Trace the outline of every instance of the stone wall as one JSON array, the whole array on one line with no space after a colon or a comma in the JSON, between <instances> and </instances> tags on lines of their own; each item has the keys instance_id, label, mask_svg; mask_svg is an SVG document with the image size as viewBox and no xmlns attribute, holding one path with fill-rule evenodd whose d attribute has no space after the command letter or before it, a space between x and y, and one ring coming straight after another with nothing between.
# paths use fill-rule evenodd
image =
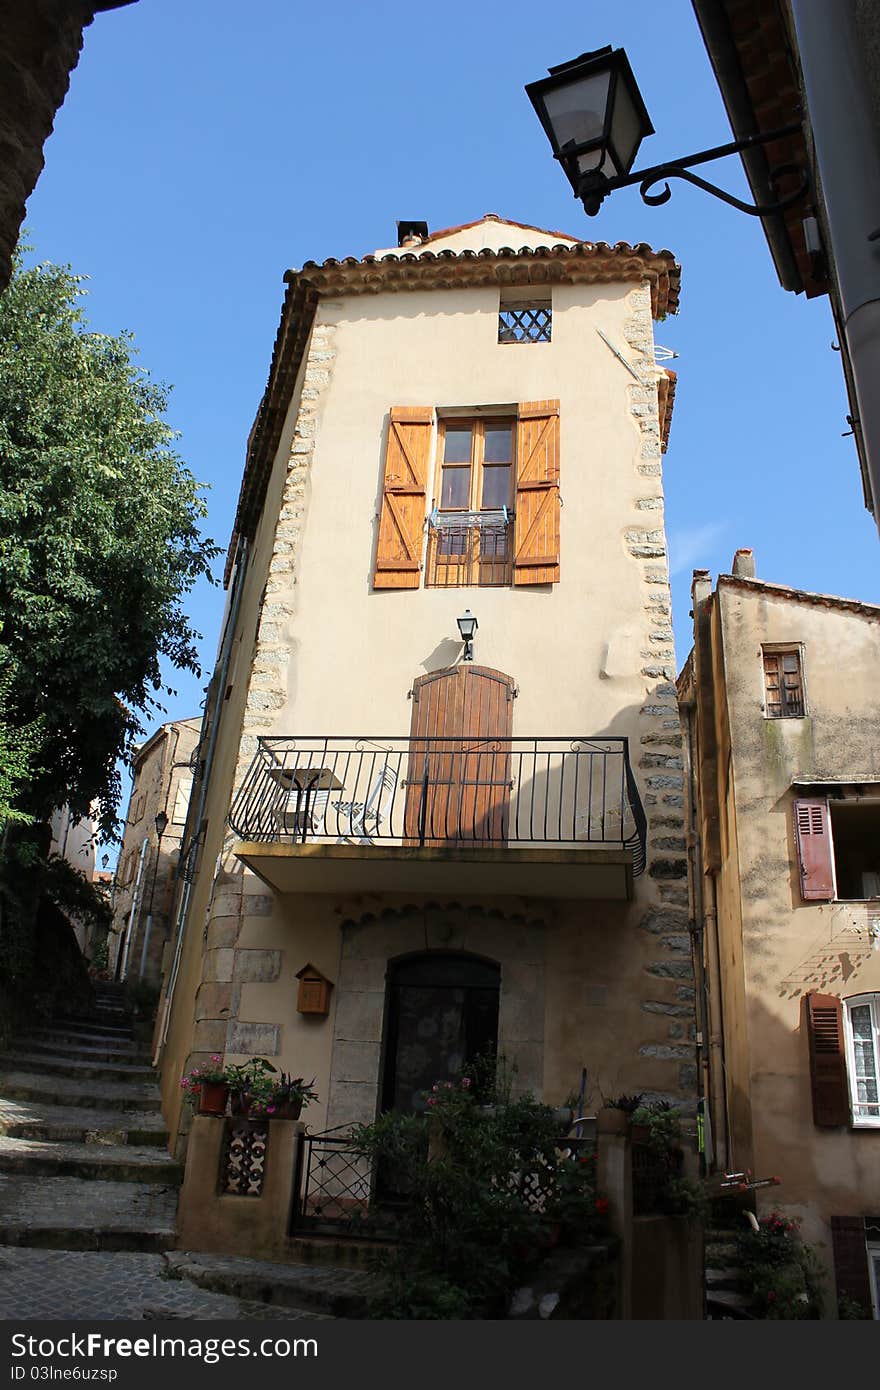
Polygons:
<instances>
[{"instance_id":1,"label":"stone wall","mask_svg":"<svg viewBox=\"0 0 880 1390\"><path fill-rule=\"evenodd\" d=\"M26 203L44 166L43 145L52 132L55 115L68 90L71 72L77 65L83 41L83 31L97 12L130 4L135 0L33 0L0 0L0 291L7 285L11 272L11 256L18 239Z\"/></svg>"}]
</instances>

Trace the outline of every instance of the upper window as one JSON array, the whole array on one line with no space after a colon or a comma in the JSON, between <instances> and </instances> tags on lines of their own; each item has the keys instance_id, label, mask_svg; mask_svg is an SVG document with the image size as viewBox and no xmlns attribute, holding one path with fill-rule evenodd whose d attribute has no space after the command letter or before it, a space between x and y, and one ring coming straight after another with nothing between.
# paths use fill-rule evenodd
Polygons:
<instances>
[{"instance_id":1,"label":"upper window","mask_svg":"<svg viewBox=\"0 0 880 1390\"><path fill-rule=\"evenodd\" d=\"M498 329L498 344L522 344L545 343L551 341L552 313L550 297L521 299L502 293L500 303Z\"/></svg>"},{"instance_id":2,"label":"upper window","mask_svg":"<svg viewBox=\"0 0 880 1390\"><path fill-rule=\"evenodd\" d=\"M855 996L843 1001L852 1123L856 1126L880 1126L880 1028L880 993Z\"/></svg>"},{"instance_id":3,"label":"upper window","mask_svg":"<svg viewBox=\"0 0 880 1390\"><path fill-rule=\"evenodd\" d=\"M541 400L503 407L471 405L468 411L420 406L394 406L389 414L373 576L373 589L415 589L424 581L428 586L499 585L549 585L560 581L560 424L558 400Z\"/></svg>"},{"instance_id":4,"label":"upper window","mask_svg":"<svg viewBox=\"0 0 880 1390\"><path fill-rule=\"evenodd\" d=\"M783 647L766 647L762 648L763 660L765 703L765 716L773 719L805 716L805 705L801 649L797 646Z\"/></svg>"},{"instance_id":5,"label":"upper window","mask_svg":"<svg viewBox=\"0 0 880 1390\"><path fill-rule=\"evenodd\" d=\"M436 587L455 587L465 585L504 585L510 583L512 552L510 531L514 484L515 420L510 417L488 417L470 420L453 417L439 421L434 503L429 529L426 585Z\"/></svg>"}]
</instances>

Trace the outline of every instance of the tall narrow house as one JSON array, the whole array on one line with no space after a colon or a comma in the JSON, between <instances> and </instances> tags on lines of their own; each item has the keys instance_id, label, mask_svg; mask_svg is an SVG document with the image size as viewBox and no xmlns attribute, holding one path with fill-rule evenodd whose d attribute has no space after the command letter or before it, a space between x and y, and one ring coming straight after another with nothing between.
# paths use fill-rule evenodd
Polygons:
<instances>
[{"instance_id":1,"label":"tall narrow house","mask_svg":"<svg viewBox=\"0 0 880 1390\"><path fill-rule=\"evenodd\" d=\"M430 236L424 223L400 224L400 245L360 259L313 261L290 273L267 389L252 432L228 568L227 619L203 733L184 851L183 886L157 1036L168 1120L181 1133L179 1077L188 1064L218 1051L231 1063L256 1055L315 1082L321 1100L307 1112L312 1131L372 1120L381 1109L419 1107L421 1092L489 1049L505 1054L519 1087L560 1105L588 1074L587 1102L635 1091L692 1104L696 1089L681 760L660 472L675 379L656 366L651 322L676 311L680 271L668 250L585 242L492 216Z\"/></svg>"}]
</instances>

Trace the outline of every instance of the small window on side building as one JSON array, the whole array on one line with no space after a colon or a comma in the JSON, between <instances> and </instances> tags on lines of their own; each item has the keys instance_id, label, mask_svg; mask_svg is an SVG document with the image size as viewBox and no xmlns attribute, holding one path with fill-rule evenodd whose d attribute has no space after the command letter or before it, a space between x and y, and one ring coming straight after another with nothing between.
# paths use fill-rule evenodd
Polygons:
<instances>
[{"instance_id":1,"label":"small window on side building","mask_svg":"<svg viewBox=\"0 0 880 1390\"><path fill-rule=\"evenodd\" d=\"M770 719L799 718L805 715L805 705L802 656L800 647L793 646L785 648L762 648L764 682L765 716Z\"/></svg>"}]
</instances>

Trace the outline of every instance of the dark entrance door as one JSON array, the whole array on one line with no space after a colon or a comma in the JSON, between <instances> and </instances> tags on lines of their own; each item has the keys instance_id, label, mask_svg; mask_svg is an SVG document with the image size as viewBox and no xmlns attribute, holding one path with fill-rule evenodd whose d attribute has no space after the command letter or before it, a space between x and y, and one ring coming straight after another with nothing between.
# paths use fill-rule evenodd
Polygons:
<instances>
[{"instance_id":1,"label":"dark entrance door","mask_svg":"<svg viewBox=\"0 0 880 1390\"><path fill-rule=\"evenodd\" d=\"M424 1111L423 1092L429 1091L435 1082L457 1081L477 1057L495 1054L497 1047L500 980L500 966L462 954L430 953L396 963L390 971L382 1110Z\"/></svg>"},{"instance_id":2,"label":"dark entrance door","mask_svg":"<svg viewBox=\"0 0 880 1390\"><path fill-rule=\"evenodd\" d=\"M464 664L419 677L412 688L411 736L405 815L405 843L436 846L460 843L502 843L506 840L509 809L512 713L515 684L511 677L490 668Z\"/></svg>"}]
</instances>

